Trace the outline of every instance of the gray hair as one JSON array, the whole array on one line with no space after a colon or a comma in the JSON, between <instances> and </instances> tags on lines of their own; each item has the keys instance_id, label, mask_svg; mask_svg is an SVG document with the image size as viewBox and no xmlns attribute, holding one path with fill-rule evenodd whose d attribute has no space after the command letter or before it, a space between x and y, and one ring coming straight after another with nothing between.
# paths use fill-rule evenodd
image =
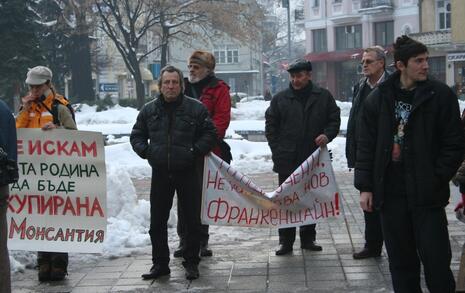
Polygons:
<instances>
[{"instance_id":1,"label":"gray hair","mask_svg":"<svg viewBox=\"0 0 465 293\"><path fill-rule=\"evenodd\" d=\"M386 65L386 55L385 50L382 46L376 45L377 46L372 46L365 49L364 48L364 52L370 53L368 52L373 52L376 54L376 58L377 60L381 60L382 59L384 63L384 68Z\"/></svg>"},{"instance_id":2,"label":"gray hair","mask_svg":"<svg viewBox=\"0 0 465 293\"><path fill-rule=\"evenodd\" d=\"M161 69L160 76L158 80L158 84L159 90L161 90L162 82L162 78L164 73L167 72L171 72L169 73L175 72L177 73L179 78L181 89L181 94L185 93L184 92L184 79L182 71L176 67L171 65L167 65Z\"/></svg>"}]
</instances>

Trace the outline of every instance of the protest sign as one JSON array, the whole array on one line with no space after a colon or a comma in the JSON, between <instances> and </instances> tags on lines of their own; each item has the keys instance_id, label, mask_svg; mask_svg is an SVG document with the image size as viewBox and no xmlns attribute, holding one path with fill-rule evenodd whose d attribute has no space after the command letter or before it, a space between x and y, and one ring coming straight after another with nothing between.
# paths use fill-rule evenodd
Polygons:
<instances>
[{"instance_id":1,"label":"protest sign","mask_svg":"<svg viewBox=\"0 0 465 293\"><path fill-rule=\"evenodd\" d=\"M40 129L28 129L20 128L17 143L18 151L19 181L10 185L10 195L8 201L7 217L8 221L8 243L9 249L18 250L30 250L64 252L78 252L97 253L102 251L106 230L106 175L104 146L102 133L59 129L44 132Z\"/></svg>"},{"instance_id":2,"label":"protest sign","mask_svg":"<svg viewBox=\"0 0 465 293\"><path fill-rule=\"evenodd\" d=\"M278 228L293 227L310 224L326 218L338 216L340 212L339 193L327 148L317 150L294 171L284 183L272 192L265 192L244 175L213 154L208 155L205 160L203 181L202 200L202 220L203 224L218 225L256 227L274 227Z\"/></svg>"}]
</instances>

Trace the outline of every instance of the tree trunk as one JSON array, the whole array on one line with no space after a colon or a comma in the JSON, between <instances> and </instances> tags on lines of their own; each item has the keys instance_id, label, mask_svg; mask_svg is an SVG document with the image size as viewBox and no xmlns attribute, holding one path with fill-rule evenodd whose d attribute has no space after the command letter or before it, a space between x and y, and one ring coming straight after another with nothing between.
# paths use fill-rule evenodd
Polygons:
<instances>
[{"instance_id":1,"label":"tree trunk","mask_svg":"<svg viewBox=\"0 0 465 293\"><path fill-rule=\"evenodd\" d=\"M169 39L169 35L170 29L164 25L164 20L165 18L163 13L161 13L160 16L161 23L162 27L161 52L161 57L160 64L161 68L165 67L166 66L168 62L168 57L167 59L169 45L168 43Z\"/></svg>"},{"instance_id":2,"label":"tree trunk","mask_svg":"<svg viewBox=\"0 0 465 293\"><path fill-rule=\"evenodd\" d=\"M133 78L135 83L136 90L137 108L140 110L145 103L145 90L142 78L141 69L140 71L139 63L137 60L136 54L137 53L133 52L131 53L133 54L129 53L128 59L131 64L131 66L134 70L133 74Z\"/></svg>"},{"instance_id":3,"label":"tree trunk","mask_svg":"<svg viewBox=\"0 0 465 293\"><path fill-rule=\"evenodd\" d=\"M93 87L92 74L90 51L90 42L87 34L78 34L70 36L72 43L70 60L72 77L71 88L71 95L75 103L76 102L81 102L86 100L91 101L95 100L95 95Z\"/></svg>"},{"instance_id":4,"label":"tree trunk","mask_svg":"<svg viewBox=\"0 0 465 293\"><path fill-rule=\"evenodd\" d=\"M137 104L137 108L140 110L145 103L145 89L144 84L141 78L140 73L140 69L139 71L139 78L136 78L136 76L134 76L134 79L136 87Z\"/></svg>"}]
</instances>

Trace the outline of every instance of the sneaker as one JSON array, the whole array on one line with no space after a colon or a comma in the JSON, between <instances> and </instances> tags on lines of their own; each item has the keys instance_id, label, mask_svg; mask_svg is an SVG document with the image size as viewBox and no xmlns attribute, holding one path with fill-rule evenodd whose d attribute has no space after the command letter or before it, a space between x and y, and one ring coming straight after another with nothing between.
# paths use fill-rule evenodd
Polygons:
<instances>
[{"instance_id":1,"label":"sneaker","mask_svg":"<svg viewBox=\"0 0 465 293\"><path fill-rule=\"evenodd\" d=\"M153 265L149 272L141 275L142 279L147 280L152 279L156 279L162 276L168 275L170 274L170 270L168 266L169 265Z\"/></svg>"},{"instance_id":2,"label":"sneaker","mask_svg":"<svg viewBox=\"0 0 465 293\"><path fill-rule=\"evenodd\" d=\"M199 274L198 265L196 264L186 264L185 266L184 264L185 270L185 275L187 280L194 280L199 278Z\"/></svg>"}]
</instances>

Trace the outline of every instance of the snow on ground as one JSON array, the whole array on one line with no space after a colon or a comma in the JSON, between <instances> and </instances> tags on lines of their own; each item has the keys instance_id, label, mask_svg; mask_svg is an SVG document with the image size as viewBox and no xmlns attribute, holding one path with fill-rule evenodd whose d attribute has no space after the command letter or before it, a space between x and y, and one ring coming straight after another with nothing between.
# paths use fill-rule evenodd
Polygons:
<instances>
[{"instance_id":1,"label":"snow on ground","mask_svg":"<svg viewBox=\"0 0 465 293\"><path fill-rule=\"evenodd\" d=\"M107 140L111 145L105 147L107 175L107 213L108 217L107 238L104 244L103 257L115 257L136 254L151 245L148 233L150 218L150 203L146 200L137 199L134 186L130 178L142 178L151 176L151 169L147 162L141 159L132 151L128 136L117 138L110 135ZM232 166L245 174L268 172L272 170L271 152L266 142L253 142L242 139L236 132L243 130L265 131L264 114L269 105L269 101L257 100L237 103L237 108L232 108L232 120L227 133L227 141L231 146L233 157ZM80 111L75 114L79 130L98 131L104 134L129 135L138 113L134 108L116 106L106 111L96 113L96 107L81 105ZM20 272L26 268L34 268L36 261L36 253L28 251L10 251L11 271ZM333 154L333 168L338 171L347 169L344 152L345 146L345 138L337 137L328 146ZM70 254L70 261L84 263L97 261L100 256L91 254ZM341 110L341 130L345 130L350 109L352 103L342 102L337 102ZM169 236L171 240L175 234L176 215L172 211L169 222ZM465 107L463 102L461 109Z\"/></svg>"}]
</instances>

